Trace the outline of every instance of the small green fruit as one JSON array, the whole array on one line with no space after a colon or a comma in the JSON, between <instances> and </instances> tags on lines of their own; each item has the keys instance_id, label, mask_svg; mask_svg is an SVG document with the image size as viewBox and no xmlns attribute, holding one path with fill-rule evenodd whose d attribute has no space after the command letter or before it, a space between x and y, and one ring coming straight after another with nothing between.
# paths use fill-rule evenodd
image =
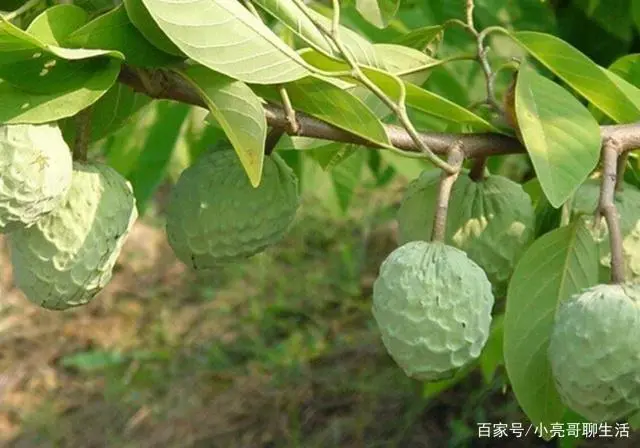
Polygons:
<instances>
[{"instance_id":1,"label":"small green fruit","mask_svg":"<svg viewBox=\"0 0 640 448\"><path fill-rule=\"evenodd\" d=\"M74 163L71 187L63 203L48 215L41 219L33 227L18 230L10 234L9 241L16 285L21 289L29 300L45 308L57 310L62 310L87 303L101 291L111 279L112 270L126 237L138 215L130 184L118 173L107 165Z\"/></svg>"},{"instance_id":2,"label":"small green fruit","mask_svg":"<svg viewBox=\"0 0 640 448\"><path fill-rule=\"evenodd\" d=\"M180 260L196 269L210 269L221 263L251 256L278 242L284 235L295 217L299 202L297 179L293 172L277 154L265 157L261 183L256 189L251 185L243 168L233 149L227 148L208 152L183 172L173 190L168 207L166 229L169 243Z\"/></svg>"},{"instance_id":3,"label":"small green fruit","mask_svg":"<svg viewBox=\"0 0 640 448\"><path fill-rule=\"evenodd\" d=\"M70 150L63 138L59 128L53 124L32 125L26 124L0 126L0 233L7 233L23 228L31 226L61 203L71 184L72 161Z\"/></svg>"},{"instance_id":4,"label":"small green fruit","mask_svg":"<svg viewBox=\"0 0 640 448\"><path fill-rule=\"evenodd\" d=\"M587 289L561 303L557 312L548 351L552 371L558 391L567 406L594 422L611 421L625 417L640 408L640 285L617 285L601 284Z\"/></svg>"},{"instance_id":5,"label":"small green fruit","mask_svg":"<svg viewBox=\"0 0 640 448\"><path fill-rule=\"evenodd\" d=\"M634 185L624 184L622 190L615 192L615 204L620 220L620 227L623 238L623 255L625 267L625 278L631 281L640 280L640 192ZM598 204L601 184L600 180L590 179L579 188L574 196L572 207L574 215L584 214L593 215ZM611 257L608 230L606 220L602 220L599 227L594 228L592 216L588 216L586 221L594 239L598 243L600 254L600 263L602 267L601 281L606 281L610 276Z\"/></svg>"},{"instance_id":6,"label":"small green fruit","mask_svg":"<svg viewBox=\"0 0 640 448\"><path fill-rule=\"evenodd\" d=\"M491 285L482 269L461 250L439 243L415 241L404 244L392 252L382 264L373 288L373 314L381 333L383 342L390 355L409 377L430 381L449 377L458 369L479 356L488 338L492 318L491 313L494 302Z\"/></svg>"},{"instance_id":7,"label":"small green fruit","mask_svg":"<svg viewBox=\"0 0 640 448\"><path fill-rule=\"evenodd\" d=\"M449 203L445 243L462 250L485 271L490 281L495 285L502 287L509 278L517 261L533 238L535 214L531 201L520 185L502 176L492 175L479 182L474 181L464 172L458 177L452 189ZM440 177L440 170L431 170L424 172L408 186L397 216L401 243L418 240L430 241Z\"/></svg>"}]
</instances>

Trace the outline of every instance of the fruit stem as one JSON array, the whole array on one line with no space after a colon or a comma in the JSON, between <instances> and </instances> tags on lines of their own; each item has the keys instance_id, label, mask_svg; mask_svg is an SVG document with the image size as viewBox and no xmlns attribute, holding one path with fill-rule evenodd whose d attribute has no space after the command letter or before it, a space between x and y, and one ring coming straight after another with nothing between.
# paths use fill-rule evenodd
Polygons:
<instances>
[{"instance_id":1,"label":"fruit stem","mask_svg":"<svg viewBox=\"0 0 640 448\"><path fill-rule=\"evenodd\" d=\"M618 161L621 146L618 141L612 138L609 138L604 141L602 148L602 182L600 191L599 204L596 214L595 222L599 222L600 216L604 216L608 227L611 253L611 283L616 284L624 282L624 266L622 238L618 215L615 203L615 192L617 175Z\"/></svg>"},{"instance_id":2,"label":"fruit stem","mask_svg":"<svg viewBox=\"0 0 640 448\"><path fill-rule=\"evenodd\" d=\"M470 179L475 182L480 182L484 180L486 167L487 163L487 157L478 157L473 160L471 169L469 175Z\"/></svg>"},{"instance_id":3,"label":"fruit stem","mask_svg":"<svg viewBox=\"0 0 640 448\"><path fill-rule=\"evenodd\" d=\"M89 107L79 112L76 116L76 132L73 150L73 159L79 161L86 161L91 132L91 108Z\"/></svg>"},{"instance_id":4,"label":"fruit stem","mask_svg":"<svg viewBox=\"0 0 640 448\"><path fill-rule=\"evenodd\" d=\"M449 151L447 162L455 170L452 174L443 170L439 184L435 213L432 231L432 241L437 242L444 242L446 230L447 215L450 196L453 185L458 176L464 160L464 153L462 150L462 143L458 141L452 145Z\"/></svg>"},{"instance_id":5,"label":"fruit stem","mask_svg":"<svg viewBox=\"0 0 640 448\"><path fill-rule=\"evenodd\" d=\"M273 151L275 147L284 133L284 129L280 128L272 128L267 135L265 145L265 154L270 155Z\"/></svg>"},{"instance_id":6,"label":"fruit stem","mask_svg":"<svg viewBox=\"0 0 640 448\"><path fill-rule=\"evenodd\" d=\"M616 185L615 188L616 191L620 191L623 189L624 179L624 175L629 156L629 152L623 152L619 157L617 163Z\"/></svg>"}]
</instances>

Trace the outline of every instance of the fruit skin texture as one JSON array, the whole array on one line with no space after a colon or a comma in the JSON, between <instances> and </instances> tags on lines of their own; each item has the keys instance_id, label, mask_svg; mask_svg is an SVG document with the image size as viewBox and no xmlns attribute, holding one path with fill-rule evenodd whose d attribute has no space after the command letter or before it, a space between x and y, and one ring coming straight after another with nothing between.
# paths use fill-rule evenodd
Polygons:
<instances>
[{"instance_id":1,"label":"fruit skin texture","mask_svg":"<svg viewBox=\"0 0 640 448\"><path fill-rule=\"evenodd\" d=\"M54 124L35 125L19 124L0 126L0 233L8 233L17 229L31 226L61 203L68 190L71 183L72 162L70 149L64 140L58 127Z\"/></svg>"},{"instance_id":2,"label":"fruit skin texture","mask_svg":"<svg viewBox=\"0 0 640 448\"><path fill-rule=\"evenodd\" d=\"M617 420L640 408L640 286L631 284L619 285L602 284L586 289L560 304L556 317L548 351L550 363L557 388L566 405L594 422Z\"/></svg>"},{"instance_id":3,"label":"fruit skin texture","mask_svg":"<svg viewBox=\"0 0 640 448\"><path fill-rule=\"evenodd\" d=\"M615 205L620 218L620 226L623 239L623 255L625 267L625 278L630 281L640 280L640 191L631 184L623 184L623 190L615 192ZM574 214L582 214L593 215L597 206L599 198L601 181L596 179L590 179L579 188L574 197L572 208ZM592 216L588 216L587 221L588 228L592 230L592 235L599 246L601 271L600 278L603 283L610 278L610 271L611 257L608 230L605 219L601 221L599 228L593 229L593 221Z\"/></svg>"},{"instance_id":4,"label":"fruit skin texture","mask_svg":"<svg viewBox=\"0 0 640 448\"><path fill-rule=\"evenodd\" d=\"M16 284L31 301L47 309L62 310L87 303L100 292L112 277L112 270L126 238L138 214L130 184L115 170L106 165L74 163L71 188L63 203L56 209L30 228L10 233L9 240Z\"/></svg>"},{"instance_id":5,"label":"fruit skin texture","mask_svg":"<svg viewBox=\"0 0 640 448\"><path fill-rule=\"evenodd\" d=\"M498 292L502 289L511 275L515 264L533 238L535 223L535 212L529 196L520 185L502 176L492 175L480 182L475 182L464 172L458 177L452 189L449 204L445 243L465 251L471 259L483 269ZM424 172L408 186L397 216L401 243L416 240L430 240L440 176L440 170L432 170Z\"/></svg>"},{"instance_id":6,"label":"fruit skin texture","mask_svg":"<svg viewBox=\"0 0 640 448\"><path fill-rule=\"evenodd\" d=\"M238 158L233 149L227 147L213 150L203 155L191 166L182 173L172 192L167 211L166 231L169 243L180 260L197 270L212 269L219 264L251 256L278 242L285 234L294 218L299 204L297 179L293 172L276 153L265 157L261 184L255 189L250 183Z\"/></svg>"},{"instance_id":7,"label":"fruit skin texture","mask_svg":"<svg viewBox=\"0 0 640 448\"><path fill-rule=\"evenodd\" d=\"M373 314L382 335L383 342L390 355L408 376L421 380L430 381L451 377L456 370L479 356L489 336L494 297L491 290L491 285L482 269L461 250L436 242L413 241L405 244L392 252L381 265L380 273L373 286Z\"/></svg>"}]
</instances>

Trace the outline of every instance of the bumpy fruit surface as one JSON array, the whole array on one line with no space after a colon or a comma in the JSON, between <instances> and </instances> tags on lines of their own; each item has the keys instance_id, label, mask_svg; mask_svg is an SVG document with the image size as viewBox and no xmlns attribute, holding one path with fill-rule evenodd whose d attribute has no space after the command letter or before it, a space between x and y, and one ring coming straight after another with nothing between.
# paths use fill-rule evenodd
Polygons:
<instances>
[{"instance_id":1,"label":"bumpy fruit surface","mask_svg":"<svg viewBox=\"0 0 640 448\"><path fill-rule=\"evenodd\" d=\"M565 404L585 417L595 422L616 420L626 416L633 411L640 409L640 285L610 285L602 284L588 289L561 303L557 313L548 351L550 363L557 388Z\"/></svg>"},{"instance_id":2,"label":"bumpy fruit surface","mask_svg":"<svg viewBox=\"0 0 640 448\"><path fill-rule=\"evenodd\" d=\"M498 285L508 280L515 264L533 237L535 214L530 198L523 190L520 185L504 177L496 175L489 176L481 182L475 182L465 173L461 173L452 188L449 206L445 243L465 251L471 260L477 263L486 273L491 282ZM430 240L434 216L440 176L439 170L426 171L408 186L398 213L398 220L401 243L417 240Z\"/></svg>"},{"instance_id":3,"label":"bumpy fruit surface","mask_svg":"<svg viewBox=\"0 0 640 448\"><path fill-rule=\"evenodd\" d=\"M625 268L625 278L629 280L640 280L640 191L632 185L624 184L622 190L616 192L615 197L616 208L620 218L620 226L623 239L623 253ZM593 215L599 199L601 181L590 179L581 186L575 194L572 206L574 214L582 214ZM603 269L601 275L602 280L610 278L609 274L611 259L608 230L604 218L601 222L599 227L594 230L592 224L593 220L590 216L587 220L588 226L592 231L593 238L598 242L600 254L600 262Z\"/></svg>"},{"instance_id":4,"label":"bumpy fruit surface","mask_svg":"<svg viewBox=\"0 0 640 448\"><path fill-rule=\"evenodd\" d=\"M390 355L409 377L429 381L449 377L458 369L479 356L488 338L494 301L489 281L480 267L468 258L464 251L439 243L415 241L404 244L392 252L383 263L373 288L373 314L380 330L383 342Z\"/></svg>"},{"instance_id":5,"label":"bumpy fruit surface","mask_svg":"<svg viewBox=\"0 0 640 448\"><path fill-rule=\"evenodd\" d=\"M61 310L87 303L101 291L111 278L114 265L124 242L138 214L130 184L118 173L107 165L74 163L71 187L63 203L52 212L27 229L21 229L10 234L9 240L16 284L31 301L45 308Z\"/></svg>"},{"instance_id":6,"label":"bumpy fruit surface","mask_svg":"<svg viewBox=\"0 0 640 448\"><path fill-rule=\"evenodd\" d=\"M261 184L255 189L250 183L238 158L232 148L222 148L205 154L183 172L173 190L168 207L166 228L168 240L178 258L195 269L210 269L221 263L251 256L278 242L284 236L295 216L299 202L297 180L293 172L276 153L265 157Z\"/></svg>"},{"instance_id":7,"label":"bumpy fruit surface","mask_svg":"<svg viewBox=\"0 0 640 448\"><path fill-rule=\"evenodd\" d=\"M0 233L8 233L20 228L29 227L60 204L68 190L71 182L72 162L70 149L65 142L57 125L51 124L31 125L20 124L0 126Z\"/></svg>"}]
</instances>

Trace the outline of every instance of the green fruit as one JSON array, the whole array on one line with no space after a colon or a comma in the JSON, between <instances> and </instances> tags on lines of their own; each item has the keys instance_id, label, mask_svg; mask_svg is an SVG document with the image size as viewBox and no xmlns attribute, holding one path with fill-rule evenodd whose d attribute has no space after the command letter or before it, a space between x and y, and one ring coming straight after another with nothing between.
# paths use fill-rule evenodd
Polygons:
<instances>
[{"instance_id":1,"label":"green fruit","mask_svg":"<svg viewBox=\"0 0 640 448\"><path fill-rule=\"evenodd\" d=\"M207 152L182 173L173 190L168 207L166 228L169 243L180 260L196 269L210 269L221 263L251 256L278 242L284 236L295 216L299 202L297 179L293 172L277 154L265 157L261 183L256 189L252 186L235 152L228 148Z\"/></svg>"},{"instance_id":2,"label":"green fruit","mask_svg":"<svg viewBox=\"0 0 640 448\"><path fill-rule=\"evenodd\" d=\"M504 285L511 275L515 264L534 236L535 212L530 199L520 185L502 176L492 175L480 182L475 182L465 173L461 173L452 189L449 203L445 243L462 250L487 273L488 278L495 285ZM440 176L439 169L424 172L408 186L397 216L401 243L417 240L430 240L434 217Z\"/></svg>"},{"instance_id":3,"label":"green fruit","mask_svg":"<svg viewBox=\"0 0 640 448\"><path fill-rule=\"evenodd\" d=\"M23 228L31 226L61 203L71 184L72 161L70 149L65 142L58 127L53 124L32 125L21 124L0 126L0 233L7 233Z\"/></svg>"},{"instance_id":4,"label":"green fruit","mask_svg":"<svg viewBox=\"0 0 640 448\"><path fill-rule=\"evenodd\" d=\"M51 213L37 222L34 226L14 232L9 237L15 282L29 300L45 308L61 310L87 303L101 291L111 278L112 271L125 239L138 215L130 184L118 173L107 165L74 163L71 187L63 203Z\"/></svg>"},{"instance_id":5,"label":"green fruit","mask_svg":"<svg viewBox=\"0 0 640 448\"><path fill-rule=\"evenodd\" d=\"M382 264L373 288L373 314L382 335L382 340L390 355L408 376L421 380L431 381L450 377L458 369L479 356L488 338L492 318L491 313L494 302L491 285L482 269L467 257L463 251L440 243L415 241L407 243L393 251Z\"/></svg>"},{"instance_id":6,"label":"green fruit","mask_svg":"<svg viewBox=\"0 0 640 448\"><path fill-rule=\"evenodd\" d=\"M630 281L640 280L640 191L632 185L624 184L623 189L615 193L615 204L620 220L620 226L623 239L623 253L625 268L625 278ZM599 199L601 181L596 179L590 179L579 188L574 196L572 207L573 215L583 214L594 215ZM605 281L609 278L611 259L609 237L606 222L603 218L598 228L593 228L593 220L590 215L586 220L588 227L592 230L592 235L598 244L600 253L600 262L602 269L601 279Z\"/></svg>"},{"instance_id":7,"label":"green fruit","mask_svg":"<svg viewBox=\"0 0 640 448\"><path fill-rule=\"evenodd\" d=\"M548 351L552 371L558 391L566 405L594 422L617 420L640 408L640 285L611 285L601 284L588 289L561 303L558 309Z\"/></svg>"}]
</instances>

